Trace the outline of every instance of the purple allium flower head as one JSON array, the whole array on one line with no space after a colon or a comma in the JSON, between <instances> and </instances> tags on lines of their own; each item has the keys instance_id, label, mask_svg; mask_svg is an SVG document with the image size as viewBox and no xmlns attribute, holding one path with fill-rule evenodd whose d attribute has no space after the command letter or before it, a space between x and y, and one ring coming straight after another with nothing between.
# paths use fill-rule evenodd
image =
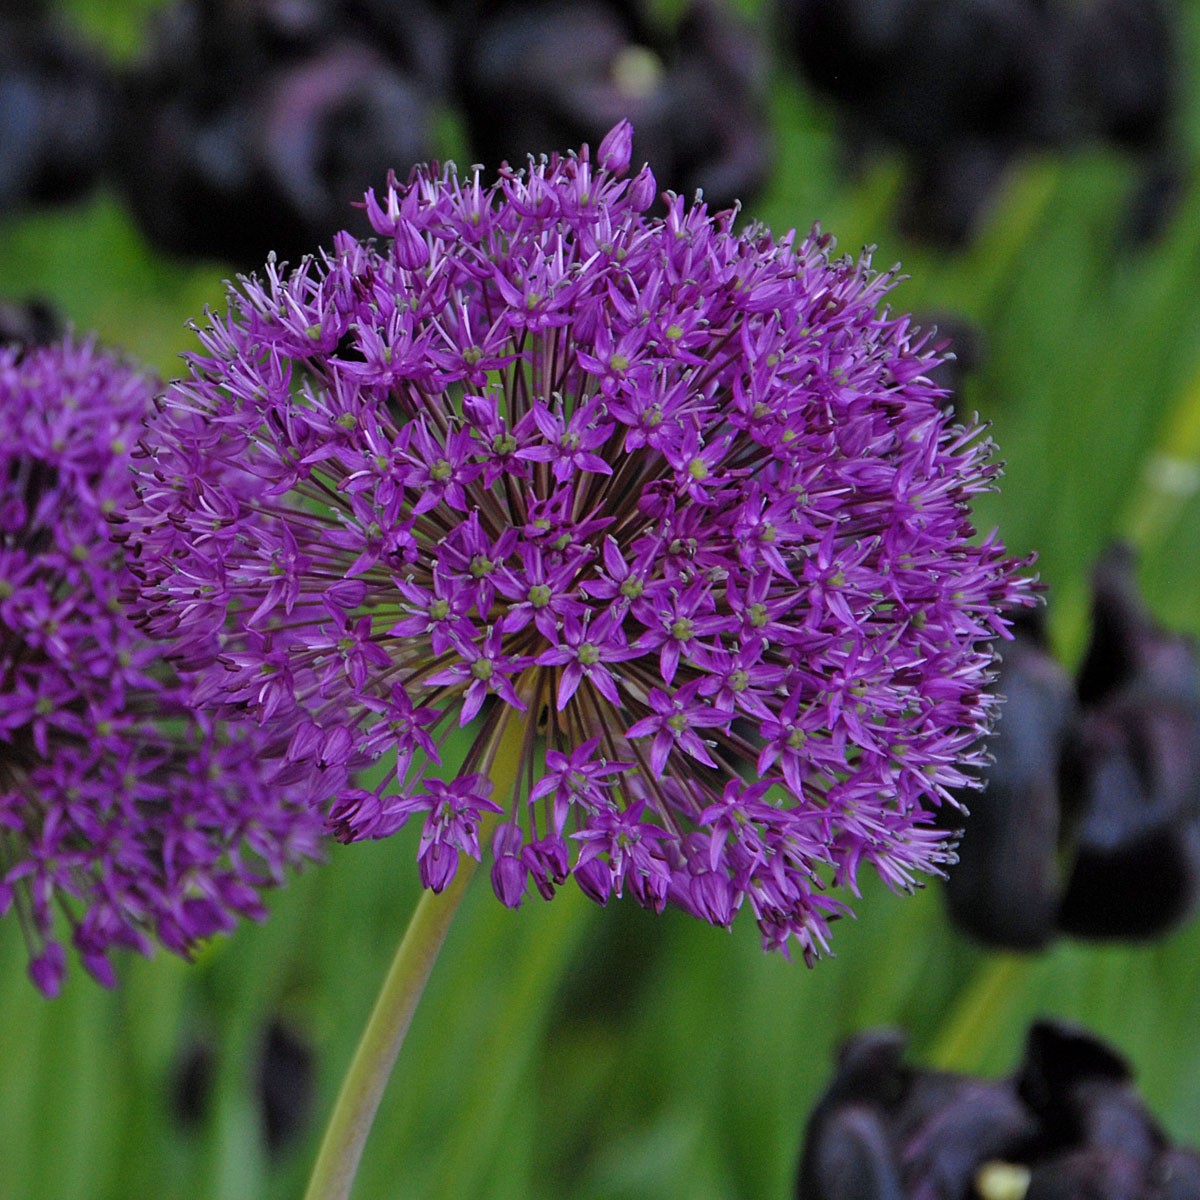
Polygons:
<instances>
[{"instance_id":1,"label":"purple allium flower head","mask_svg":"<svg viewBox=\"0 0 1200 1200\"><path fill-rule=\"evenodd\" d=\"M151 379L84 342L67 341L27 351L0 350L0 914L14 909L28 941L32 980L47 994L58 992L66 964L60 934L66 928L84 966L104 984L114 981L108 953L115 946L149 952L153 939L184 955L199 940L230 927L237 915L261 916L260 887L280 880L286 865L316 854L321 826L284 773L269 779L271 746L256 725L235 731L189 712L182 682L163 662L163 652L129 619L121 596L134 582L108 524L133 501L128 463L154 390Z\"/></svg>"},{"instance_id":2,"label":"purple allium flower head","mask_svg":"<svg viewBox=\"0 0 1200 1200\"><path fill-rule=\"evenodd\" d=\"M967 504L996 477L979 430L956 427L926 373L938 360L909 322L880 308L891 281L862 261L832 260L827 236L773 238L669 194L663 219L645 216L656 189L648 168L628 179L629 130L618 126L593 162L587 151L502 170L496 183L423 168L366 201L378 243L338 236L330 252L231 289L229 313L202 332L189 377L166 392L140 473L144 618L200 670L210 699L291 724L295 769L320 770L320 746L336 737L349 765L382 764L374 786L334 794L328 819L342 840L381 836L423 812L422 878L438 887L450 878L460 853L476 855L496 812L494 888L514 906L532 883L546 896L570 874L599 902L627 891L655 909L671 902L720 925L748 904L772 948L794 939L808 957L825 947L828 917L844 909L826 888L854 888L862 862L903 888L950 857L930 811L970 778L995 701L984 692L1005 610L1031 593L994 537L975 542ZM453 794L430 776L447 741L466 725L469 744ZM502 743L520 746L516 782L493 791L492 770Z\"/></svg>"}]
</instances>

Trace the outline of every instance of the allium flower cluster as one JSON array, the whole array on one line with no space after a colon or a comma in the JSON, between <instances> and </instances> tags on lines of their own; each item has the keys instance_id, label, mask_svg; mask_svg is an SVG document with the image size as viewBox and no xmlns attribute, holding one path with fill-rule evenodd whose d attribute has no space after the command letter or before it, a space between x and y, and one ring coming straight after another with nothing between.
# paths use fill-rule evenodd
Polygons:
<instances>
[{"instance_id":1,"label":"allium flower cluster","mask_svg":"<svg viewBox=\"0 0 1200 1200\"><path fill-rule=\"evenodd\" d=\"M134 627L121 598L133 582L108 526L133 499L128 462L154 391L150 379L88 344L69 341L38 349L0 351L0 915L14 908L29 945L31 978L45 994L58 992L66 959L58 933L66 928L84 966L105 985L114 981L108 952L119 945L149 953L153 937L180 955L243 915L261 916L260 887L279 881L286 864L317 853L321 825L287 779L266 780L270 748L257 726L234 731L191 714L180 679L162 662L162 650Z\"/></svg>"},{"instance_id":2,"label":"allium flower cluster","mask_svg":"<svg viewBox=\"0 0 1200 1200\"><path fill-rule=\"evenodd\" d=\"M1027 599L1028 587L993 537L975 544L967 505L996 475L978 430L954 427L926 373L937 360L925 337L879 308L891 281L863 261L831 260L827 237L773 239L668 194L665 218L644 216L657 191L649 168L627 179L631 129L623 122L589 153L503 169L496 184L424 168L365 203L380 242L336 238L332 251L287 272L274 263L230 293L230 312L202 332L189 377L166 393L141 472L140 562L148 622L203 673L202 698L288 725L297 768L383 764L373 787L337 791L328 818L342 840L384 837L419 816L421 879L438 890L490 829L495 892L516 906L532 883L546 897L570 875L598 903L627 891L656 910L671 902L719 926L748 904L772 948L794 938L807 956L824 948L834 883L853 889L862 862L903 888L950 855L929 811L967 781L995 700L983 693L1004 608ZM434 778L436 765L461 727L470 746L453 783Z\"/></svg>"}]
</instances>

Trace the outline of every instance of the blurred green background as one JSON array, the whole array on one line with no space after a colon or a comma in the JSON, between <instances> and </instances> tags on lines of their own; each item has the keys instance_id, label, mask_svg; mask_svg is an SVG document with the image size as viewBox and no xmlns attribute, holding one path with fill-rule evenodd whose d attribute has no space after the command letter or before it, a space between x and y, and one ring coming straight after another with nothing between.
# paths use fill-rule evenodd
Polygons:
<instances>
[{"instance_id":1,"label":"blurred green background","mask_svg":"<svg viewBox=\"0 0 1200 1200\"><path fill-rule=\"evenodd\" d=\"M1049 1012L1087 1023L1133 1058L1148 1103L1175 1137L1200 1144L1200 923L1146 948L1062 945L1047 955L1021 959L983 955L948 927L936 885L908 899L871 887L835 934L835 956L812 969L763 954L749 919L728 935L673 912L658 918L624 902L600 911L572 890L512 913L498 906L481 877L455 923L369 1141L355 1197L760 1200L789 1196L805 1117L826 1080L837 1041L872 1023L906 1027L916 1060L997 1074L1012 1067L1030 1017ZM897 308L965 314L986 332L987 354L962 400L991 423L1007 464L1005 488L979 505L980 527L999 525L1014 552L1039 551L1055 647L1072 663L1086 641L1089 567L1114 534L1133 537L1141 550L1140 576L1155 615L1168 626L1200 634L1200 312L1200 195L1193 186L1162 241L1138 252L1121 244L1122 207L1132 179L1128 162L1100 150L1022 162L973 248L952 256L903 242L891 222L900 164L886 161L852 184L841 177L832 115L779 68L771 89L779 163L767 195L750 210L778 231L820 220L846 251L874 243L879 267L901 260L908 278L893 295ZM24 950L14 921L0 922L0 1200L281 1200L301 1195L322 1122L417 894L414 839L403 834L384 843L341 847L271 900L271 919L210 946L192 966L166 956L123 963L120 988L105 994L74 965L63 997L46 1003L26 980ZM51 296L75 324L169 372L192 340L183 322L220 303L227 267L167 262L148 249L111 195L89 204L0 222L0 296ZM254 1083L263 1031L276 1018L314 1047L318 1098L304 1135L273 1159L265 1151ZM132 53L154 0L75 0L73 16L119 55ZM212 1092L199 1121L184 1128L171 1109L182 1056L197 1043L215 1050ZM1186 150L1194 163L1200 135L1195 79L1185 78ZM1200 13L1183 4L1188 47L1200 47Z\"/></svg>"}]
</instances>

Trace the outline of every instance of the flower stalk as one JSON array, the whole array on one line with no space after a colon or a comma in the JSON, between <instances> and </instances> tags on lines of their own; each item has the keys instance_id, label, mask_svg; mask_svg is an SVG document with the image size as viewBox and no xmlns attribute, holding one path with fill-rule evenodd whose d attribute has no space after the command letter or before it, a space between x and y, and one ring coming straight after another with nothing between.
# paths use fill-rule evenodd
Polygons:
<instances>
[{"instance_id":1,"label":"flower stalk","mask_svg":"<svg viewBox=\"0 0 1200 1200\"><path fill-rule=\"evenodd\" d=\"M348 1200L365 1144L387 1083L439 953L462 898L478 864L471 856L466 856L443 891L424 891L403 935L336 1100L305 1195L305 1200ZM513 789L518 770L524 729L522 721L506 720L499 733L491 769L493 795L504 796Z\"/></svg>"}]
</instances>

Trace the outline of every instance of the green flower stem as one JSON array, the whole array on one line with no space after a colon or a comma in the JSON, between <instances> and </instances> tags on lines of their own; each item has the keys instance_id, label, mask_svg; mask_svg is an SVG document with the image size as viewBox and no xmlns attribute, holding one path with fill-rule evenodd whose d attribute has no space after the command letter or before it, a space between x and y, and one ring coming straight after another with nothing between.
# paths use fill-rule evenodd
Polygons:
<instances>
[{"instance_id":1,"label":"green flower stem","mask_svg":"<svg viewBox=\"0 0 1200 1200\"><path fill-rule=\"evenodd\" d=\"M456 875L442 893L424 892L410 921L382 987L336 1101L305 1195L305 1200L348 1200L363 1149L386 1085L435 962L456 911L478 864L468 856L461 855ZM501 731L491 771L494 797L510 791L516 778L524 723L512 720ZM491 823L485 821L481 833L481 844Z\"/></svg>"},{"instance_id":2,"label":"green flower stem","mask_svg":"<svg viewBox=\"0 0 1200 1200\"><path fill-rule=\"evenodd\" d=\"M947 1070L969 1071L977 1069L984 1050L994 1039L1002 1017L1028 978L1034 964L1031 957L996 953L984 962L961 994L959 1001L942 1026L942 1031L929 1056L931 1066Z\"/></svg>"}]
</instances>

